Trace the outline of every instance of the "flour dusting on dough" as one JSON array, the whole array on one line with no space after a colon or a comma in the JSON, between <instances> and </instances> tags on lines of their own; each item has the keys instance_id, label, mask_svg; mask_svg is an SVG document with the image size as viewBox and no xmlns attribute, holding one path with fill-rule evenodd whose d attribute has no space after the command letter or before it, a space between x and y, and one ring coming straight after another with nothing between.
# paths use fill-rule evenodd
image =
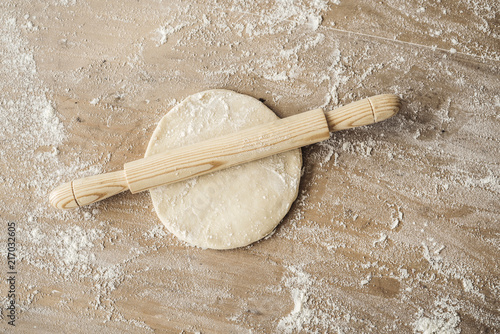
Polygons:
<instances>
[{"instance_id":1,"label":"flour dusting on dough","mask_svg":"<svg viewBox=\"0 0 500 334\"><path fill-rule=\"evenodd\" d=\"M226 249L245 246L262 238L271 233L287 212L297 195L300 177L301 163L300 150L294 150L181 182L156 188L150 190L155 210L167 229L180 239L192 245L204 248ZM187 98L167 114L159 123L148 146L146 156L227 134L276 119L274 113L254 98L226 90L213 90L198 93Z\"/></svg>"}]
</instances>

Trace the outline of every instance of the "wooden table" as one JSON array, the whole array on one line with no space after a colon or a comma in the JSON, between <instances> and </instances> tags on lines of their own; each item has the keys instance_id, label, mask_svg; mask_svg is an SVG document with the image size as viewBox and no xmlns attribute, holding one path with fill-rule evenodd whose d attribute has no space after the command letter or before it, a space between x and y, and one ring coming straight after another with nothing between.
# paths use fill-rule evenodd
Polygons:
<instances>
[{"instance_id":1,"label":"wooden table","mask_svg":"<svg viewBox=\"0 0 500 334\"><path fill-rule=\"evenodd\" d=\"M9 304L14 300L16 330L21 333L369 333L408 332L489 333L500 331L499 207L500 39L498 4L495 0L418 2L402 1L271 1L261 4L250 1L85 1L65 0L21 2L10 0L0 4L1 114L0 180L2 279L0 294L3 318L0 327L11 333ZM141 158L155 125L169 109L189 94L213 88L230 89L259 98L282 118L321 106L327 110L378 93L396 93L405 100L400 114L383 123L335 134L328 142L303 148L304 170L299 198L272 236L248 247L227 251L202 250L184 245L163 228L154 212L148 193L126 193L92 206L64 212L49 207L47 193L59 183L78 177L121 169L124 162ZM15 224L15 264L7 262L8 222Z\"/></svg>"}]
</instances>

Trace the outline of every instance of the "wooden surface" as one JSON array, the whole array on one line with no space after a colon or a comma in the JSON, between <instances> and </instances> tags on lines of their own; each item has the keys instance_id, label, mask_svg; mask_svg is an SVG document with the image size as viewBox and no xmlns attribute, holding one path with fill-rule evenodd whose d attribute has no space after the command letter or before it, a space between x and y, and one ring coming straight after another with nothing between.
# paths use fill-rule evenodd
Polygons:
<instances>
[{"instance_id":1,"label":"wooden surface","mask_svg":"<svg viewBox=\"0 0 500 334\"><path fill-rule=\"evenodd\" d=\"M182 333L337 333L403 333L412 332L491 333L500 332L499 224L500 26L497 1L336 1L332 2L168 1L89 1L61 0L21 2L10 0L0 3L1 114L0 186L2 275L7 276L7 222L16 222L16 330L21 333ZM299 197L272 237L245 248L228 251L203 250L185 246L164 230L152 209L148 193L125 193L89 207L64 213L49 206L47 194L55 186L70 179L121 169L125 162L141 158L157 121L177 102L192 93L214 88L230 89L259 98L282 118L318 107L328 109L379 93L396 93L405 100L398 116L373 126L336 133L328 142L303 148L304 170ZM0 297L3 306L1 327L6 333L15 332L7 323L8 285L2 278Z\"/></svg>"}]
</instances>

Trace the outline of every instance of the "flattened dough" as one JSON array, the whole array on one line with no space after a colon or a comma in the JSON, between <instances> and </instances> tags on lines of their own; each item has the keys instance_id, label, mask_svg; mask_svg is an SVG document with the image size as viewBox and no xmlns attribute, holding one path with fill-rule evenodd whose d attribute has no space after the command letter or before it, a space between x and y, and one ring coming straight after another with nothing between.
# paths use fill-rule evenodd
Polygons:
<instances>
[{"instance_id":1,"label":"flattened dough","mask_svg":"<svg viewBox=\"0 0 500 334\"><path fill-rule=\"evenodd\" d=\"M288 211L298 193L302 162L300 148L266 158L184 181L151 189L150 193L157 215L169 231L182 240L192 245L204 248L227 249L244 246L259 240L272 232ZM163 117L154 132L148 146L145 157L170 149L195 143L234 132L260 124L272 121L278 118L273 112L257 99L227 90L210 90L189 96Z\"/></svg>"}]
</instances>

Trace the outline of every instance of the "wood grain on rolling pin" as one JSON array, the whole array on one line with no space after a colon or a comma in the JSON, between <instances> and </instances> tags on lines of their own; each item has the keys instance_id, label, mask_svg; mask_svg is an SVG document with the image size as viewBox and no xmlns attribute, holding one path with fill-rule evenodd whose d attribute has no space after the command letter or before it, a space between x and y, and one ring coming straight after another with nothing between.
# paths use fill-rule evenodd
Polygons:
<instances>
[{"instance_id":1,"label":"wood grain on rolling pin","mask_svg":"<svg viewBox=\"0 0 500 334\"><path fill-rule=\"evenodd\" d=\"M58 186L50 195L50 202L55 208L68 209L94 203L129 189L134 193L209 173L322 141L330 138L330 131L337 131L370 124L383 120L393 115L399 110L400 102L396 95L386 94L364 99L325 113L320 108L230 134L191 145L174 149L124 164L124 170L80 179Z\"/></svg>"},{"instance_id":2,"label":"wood grain on rolling pin","mask_svg":"<svg viewBox=\"0 0 500 334\"><path fill-rule=\"evenodd\" d=\"M175 149L125 164L125 172L131 193L137 193L158 186L163 185L219 170L272 155L325 140L329 138L329 129L322 109L316 109L307 112L259 126L251 128L221 137L205 141L201 143Z\"/></svg>"}]
</instances>

